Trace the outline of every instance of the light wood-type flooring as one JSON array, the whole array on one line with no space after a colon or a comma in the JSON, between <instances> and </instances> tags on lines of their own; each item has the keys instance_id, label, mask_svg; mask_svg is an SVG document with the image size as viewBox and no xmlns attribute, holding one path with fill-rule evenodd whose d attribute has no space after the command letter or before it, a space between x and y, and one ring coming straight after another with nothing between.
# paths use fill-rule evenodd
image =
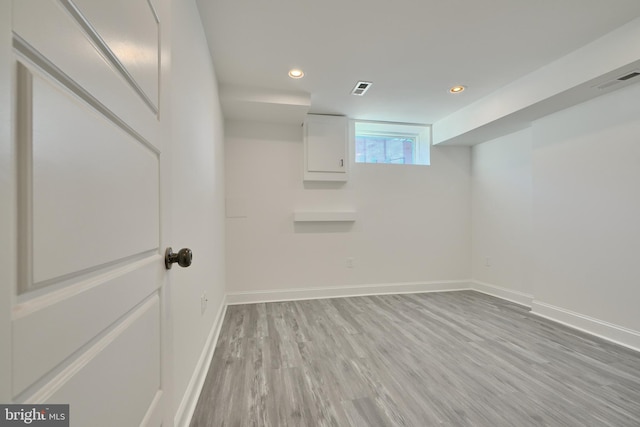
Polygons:
<instances>
[{"instance_id":1,"label":"light wood-type flooring","mask_svg":"<svg viewBox=\"0 0 640 427\"><path fill-rule=\"evenodd\" d=\"M219 426L417 426L460 426L515 427L538 426L615 427L640 426L640 354L529 314L526 308L472 291L359 297L232 306L228 307L211 366L191 422L192 427Z\"/></svg>"}]
</instances>

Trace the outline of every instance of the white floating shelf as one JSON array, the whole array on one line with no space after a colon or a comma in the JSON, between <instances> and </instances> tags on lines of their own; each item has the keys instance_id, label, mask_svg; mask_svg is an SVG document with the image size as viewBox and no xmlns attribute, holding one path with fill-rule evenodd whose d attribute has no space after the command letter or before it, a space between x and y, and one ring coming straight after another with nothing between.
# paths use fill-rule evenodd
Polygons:
<instances>
[{"instance_id":1,"label":"white floating shelf","mask_svg":"<svg viewBox=\"0 0 640 427\"><path fill-rule=\"evenodd\" d=\"M294 222L354 222L356 219L356 212L350 211L335 211L333 212L294 212Z\"/></svg>"}]
</instances>

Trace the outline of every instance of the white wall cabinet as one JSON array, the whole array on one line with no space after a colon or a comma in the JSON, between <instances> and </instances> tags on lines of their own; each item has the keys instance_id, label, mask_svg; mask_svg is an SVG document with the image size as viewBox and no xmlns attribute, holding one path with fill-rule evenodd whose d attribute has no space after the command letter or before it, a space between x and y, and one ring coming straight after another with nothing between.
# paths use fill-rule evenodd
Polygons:
<instances>
[{"instance_id":1,"label":"white wall cabinet","mask_svg":"<svg viewBox=\"0 0 640 427\"><path fill-rule=\"evenodd\" d=\"M308 114L304 124L304 181L348 181L348 119L342 116L318 115Z\"/></svg>"}]
</instances>

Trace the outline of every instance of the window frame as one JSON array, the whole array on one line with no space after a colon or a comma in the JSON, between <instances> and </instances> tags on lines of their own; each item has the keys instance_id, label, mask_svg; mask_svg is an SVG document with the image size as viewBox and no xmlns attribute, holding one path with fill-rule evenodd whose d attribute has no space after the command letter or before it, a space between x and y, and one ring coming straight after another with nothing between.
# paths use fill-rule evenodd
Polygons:
<instances>
[{"instance_id":1,"label":"window frame","mask_svg":"<svg viewBox=\"0 0 640 427\"><path fill-rule=\"evenodd\" d=\"M353 149L353 160L355 164L389 164L411 166L409 165L424 166L430 166L431 126L427 125L405 123L376 121L352 120L350 128L350 144ZM362 136L400 138L410 138L415 140L414 147L414 159L413 163L381 163L357 162L356 141L356 136Z\"/></svg>"}]
</instances>

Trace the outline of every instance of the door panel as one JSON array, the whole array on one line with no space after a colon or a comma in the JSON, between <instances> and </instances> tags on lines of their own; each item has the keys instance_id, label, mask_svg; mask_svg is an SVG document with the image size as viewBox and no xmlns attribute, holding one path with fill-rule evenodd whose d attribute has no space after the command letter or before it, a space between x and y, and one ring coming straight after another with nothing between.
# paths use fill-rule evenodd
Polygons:
<instances>
[{"instance_id":1,"label":"door panel","mask_svg":"<svg viewBox=\"0 0 640 427\"><path fill-rule=\"evenodd\" d=\"M14 46L16 50L50 74L63 82L73 90L104 109L106 113L118 118L146 141L159 147L159 136L157 112L147 104L121 73L93 42L82 26L57 0L13 0L13 15Z\"/></svg>"},{"instance_id":2,"label":"door panel","mask_svg":"<svg viewBox=\"0 0 640 427\"><path fill-rule=\"evenodd\" d=\"M19 403L69 403L71 426L110 426L161 425L164 417L161 365L161 317L165 306L161 290L166 276L160 249L160 115L157 107L159 64L157 45L159 37L156 16L147 1L79 2L78 7L69 0L13 0L13 15L14 125L16 161L18 274L11 301L12 402ZM154 50L156 56L141 59L137 52L128 63L125 45ZM136 19L113 20L118 16L130 14ZM138 18L145 20L141 28L136 28Z\"/></svg>"},{"instance_id":3,"label":"door panel","mask_svg":"<svg viewBox=\"0 0 640 427\"><path fill-rule=\"evenodd\" d=\"M160 358L157 350L160 344L160 334L158 326L159 310L158 296L153 296L113 330L85 352L81 357L42 388L41 394L38 399L53 402L71 402L70 412L71 426L88 427L138 426L150 407L159 391L158 373L160 369Z\"/></svg>"},{"instance_id":4,"label":"door panel","mask_svg":"<svg viewBox=\"0 0 640 427\"><path fill-rule=\"evenodd\" d=\"M157 249L159 238L159 175L157 154L73 95L35 75L33 79L32 97L33 135L32 161L33 203L33 283L36 287L42 282ZM63 256L70 253L74 256Z\"/></svg>"},{"instance_id":5,"label":"door panel","mask_svg":"<svg viewBox=\"0 0 640 427\"><path fill-rule=\"evenodd\" d=\"M158 105L158 72L159 56L158 23L154 12L147 0L111 0L107 2L91 0L66 0L62 3L68 5L68 9L76 6L79 11L87 20L88 25L92 26L125 69L129 72L133 79L156 109Z\"/></svg>"},{"instance_id":6,"label":"door panel","mask_svg":"<svg viewBox=\"0 0 640 427\"><path fill-rule=\"evenodd\" d=\"M14 333L13 358L14 362L14 391L17 395L56 367L64 366L64 361L132 310L136 305L156 291L156 279L161 272L158 267L162 262L162 258L158 255L118 269L78 282L73 285L18 305L14 309L13 329ZM78 316L82 316L82 322L77 321ZM31 338L38 335L37 341ZM60 329L66 333L60 334Z\"/></svg>"}]
</instances>

